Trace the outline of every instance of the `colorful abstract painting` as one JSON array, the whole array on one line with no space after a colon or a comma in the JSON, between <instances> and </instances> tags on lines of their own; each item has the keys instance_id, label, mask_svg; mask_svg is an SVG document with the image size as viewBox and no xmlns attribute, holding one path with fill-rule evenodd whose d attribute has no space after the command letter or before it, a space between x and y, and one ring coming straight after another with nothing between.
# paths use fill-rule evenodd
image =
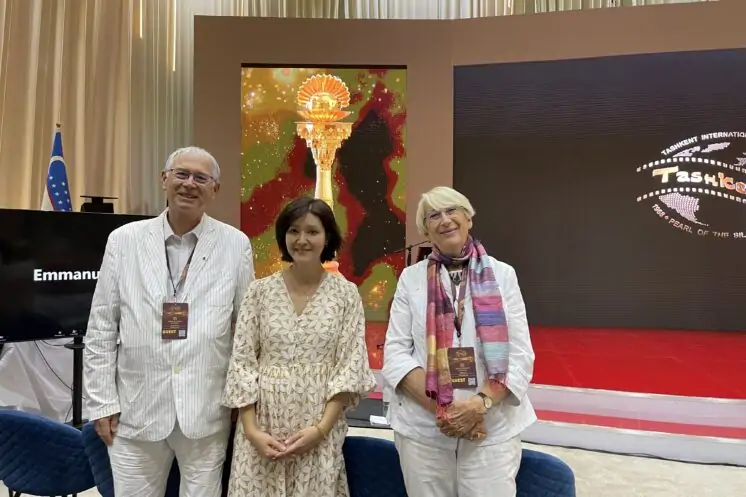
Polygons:
<instances>
[{"instance_id":1,"label":"colorful abstract painting","mask_svg":"<svg viewBox=\"0 0 746 497\"><path fill-rule=\"evenodd\" d=\"M241 228L251 239L255 253L256 277L264 277L284 268L274 235L274 223L280 211L290 200L303 195L314 196L317 168L310 149L297 133L297 123L304 119L298 114L297 93L302 83L314 75L326 74L340 78L350 91L349 115L344 120L352 123L352 132L338 150L332 176L334 212L343 234L344 245L337 258L341 275L358 285L364 303L368 324L366 337L372 368L380 369L388 311L395 290L397 278L404 266L406 165L406 68L329 68L243 67L241 81L242 111L242 145Z\"/></svg>"}]
</instances>

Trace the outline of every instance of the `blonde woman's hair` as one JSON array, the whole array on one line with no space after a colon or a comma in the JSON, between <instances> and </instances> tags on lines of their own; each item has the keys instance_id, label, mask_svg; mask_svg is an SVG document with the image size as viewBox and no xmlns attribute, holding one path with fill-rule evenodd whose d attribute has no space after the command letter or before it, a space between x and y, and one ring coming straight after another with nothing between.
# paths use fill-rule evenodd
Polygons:
<instances>
[{"instance_id":1,"label":"blonde woman's hair","mask_svg":"<svg viewBox=\"0 0 746 497\"><path fill-rule=\"evenodd\" d=\"M423 235L427 232L425 220L427 213L431 210L440 210L450 208L462 208L471 219L476 213L468 198L459 192L449 187L441 186L432 189L422 195L419 202L416 215L416 221L419 232Z\"/></svg>"}]
</instances>

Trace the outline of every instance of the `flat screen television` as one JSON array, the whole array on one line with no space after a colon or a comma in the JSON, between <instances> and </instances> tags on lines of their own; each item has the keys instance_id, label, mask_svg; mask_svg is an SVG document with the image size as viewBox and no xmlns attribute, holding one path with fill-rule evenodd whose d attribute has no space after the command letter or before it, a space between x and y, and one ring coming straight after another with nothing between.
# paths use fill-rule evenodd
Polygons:
<instances>
[{"instance_id":1,"label":"flat screen television","mask_svg":"<svg viewBox=\"0 0 746 497\"><path fill-rule=\"evenodd\" d=\"M90 213L53 212L7 209L0 209L0 343L38 340L80 336L85 334L93 294L109 234L118 227L150 216Z\"/></svg>"}]
</instances>

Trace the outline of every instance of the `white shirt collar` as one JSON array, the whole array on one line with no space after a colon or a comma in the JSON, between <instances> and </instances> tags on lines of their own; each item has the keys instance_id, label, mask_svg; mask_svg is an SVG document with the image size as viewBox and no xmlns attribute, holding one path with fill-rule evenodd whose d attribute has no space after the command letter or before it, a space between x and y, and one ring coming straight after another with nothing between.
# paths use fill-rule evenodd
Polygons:
<instances>
[{"instance_id":1,"label":"white shirt collar","mask_svg":"<svg viewBox=\"0 0 746 497\"><path fill-rule=\"evenodd\" d=\"M182 238L187 236L191 234L197 239L201 236L204 226L205 215L203 214L202 218L196 227L189 232L182 236ZM168 221L167 212L164 216L164 239L167 240L173 236L177 236L173 231Z\"/></svg>"}]
</instances>

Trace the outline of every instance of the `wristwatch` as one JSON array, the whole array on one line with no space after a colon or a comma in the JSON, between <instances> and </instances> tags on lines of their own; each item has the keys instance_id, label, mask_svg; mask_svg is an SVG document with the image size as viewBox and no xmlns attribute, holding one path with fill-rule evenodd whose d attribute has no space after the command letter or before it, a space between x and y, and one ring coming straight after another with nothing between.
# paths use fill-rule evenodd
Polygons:
<instances>
[{"instance_id":1,"label":"wristwatch","mask_svg":"<svg viewBox=\"0 0 746 497\"><path fill-rule=\"evenodd\" d=\"M482 392L477 392L477 396L481 397L483 401L485 409L489 410L492 407L493 403L491 397Z\"/></svg>"}]
</instances>

